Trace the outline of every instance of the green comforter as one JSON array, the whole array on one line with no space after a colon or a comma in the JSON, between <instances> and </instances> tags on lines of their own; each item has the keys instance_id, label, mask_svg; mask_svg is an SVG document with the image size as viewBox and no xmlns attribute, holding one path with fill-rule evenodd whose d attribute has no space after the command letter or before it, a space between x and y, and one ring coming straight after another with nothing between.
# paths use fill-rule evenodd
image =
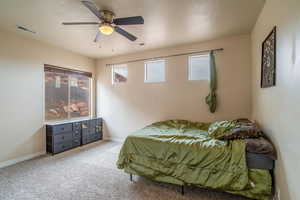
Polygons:
<instances>
[{"instance_id":1,"label":"green comforter","mask_svg":"<svg viewBox=\"0 0 300 200\"><path fill-rule=\"evenodd\" d=\"M118 168L126 170L125 172L139 175L147 177L153 180L171 183L181 185L188 185L190 184L210 188L222 190L231 193L238 194L255 199L266 200L270 196L272 182L270 174L268 170L254 169L248 169L246 163L245 141L241 140L224 141L211 138L208 133L209 123L199 123L182 120L171 120L167 121L155 123L142 129L127 137L127 138L120 152L117 164Z\"/></svg>"}]
</instances>

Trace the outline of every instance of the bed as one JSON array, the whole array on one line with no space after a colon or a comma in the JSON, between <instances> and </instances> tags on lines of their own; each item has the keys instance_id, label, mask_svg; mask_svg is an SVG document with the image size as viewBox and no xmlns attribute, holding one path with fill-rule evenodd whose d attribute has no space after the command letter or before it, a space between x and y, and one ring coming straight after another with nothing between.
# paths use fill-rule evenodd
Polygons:
<instances>
[{"instance_id":1,"label":"bed","mask_svg":"<svg viewBox=\"0 0 300 200\"><path fill-rule=\"evenodd\" d=\"M245 140L220 140L211 137L208 132L211 123L192 122L184 120L169 120L152 124L128 136L125 141L120 152L117 167L124 170L126 173L138 175L146 177L155 181L165 182L180 185L191 185L225 191L229 193L236 194L259 200L267 200L270 196L272 192L272 177L270 171L273 167L273 160L266 154L260 154L256 152L247 152L247 149Z\"/></svg>"}]
</instances>

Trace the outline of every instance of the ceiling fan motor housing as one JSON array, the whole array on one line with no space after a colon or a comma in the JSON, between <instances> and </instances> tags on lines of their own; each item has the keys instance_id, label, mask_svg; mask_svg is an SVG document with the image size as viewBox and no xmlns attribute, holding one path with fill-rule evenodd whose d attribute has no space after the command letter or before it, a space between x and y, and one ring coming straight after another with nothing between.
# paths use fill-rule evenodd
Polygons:
<instances>
[{"instance_id":1,"label":"ceiling fan motor housing","mask_svg":"<svg viewBox=\"0 0 300 200\"><path fill-rule=\"evenodd\" d=\"M114 13L108 10L102 10L101 12L102 18L101 16L102 20L106 23L110 23L109 24L113 23L113 19L115 15L114 14Z\"/></svg>"}]
</instances>

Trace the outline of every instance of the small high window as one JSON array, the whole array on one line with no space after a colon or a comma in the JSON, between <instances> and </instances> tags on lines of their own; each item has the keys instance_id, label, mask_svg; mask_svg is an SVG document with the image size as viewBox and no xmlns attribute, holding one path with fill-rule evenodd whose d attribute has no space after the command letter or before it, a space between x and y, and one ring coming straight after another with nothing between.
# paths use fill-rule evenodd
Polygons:
<instances>
[{"instance_id":1,"label":"small high window","mask_svg":"<svg viewBox=\"0 0 300 200\"><path fill-rule=\"evenodd\" d=\"M189 56L188 71L188 79L191 80L210 80L210 66L209 68L210 63L210 59L209 55L195 55L193 56Z\"/></svg>"},{"instance_id":2,"label":"small high window","mask_svg":"<svg viewBox=\"0 0 300 200\"><path fill-rule=\"evenodd\" d=\"M128 69L126 64L121 64L119 65L114 65L112 68L112 83L115 84L119 83L123 83L127 82L128 74Z\"/></svg>"},{"instance_id":3,"label":"small high window","mask_svg":"<svg viewBox=\"0 0 300 200\"><path fill-rule=\"evenodd\" d=\"M149 61L145 62L145 82L151 83L158 82L164 82L165 80L165 60L155 60L153 61Z\"/></svg>"}]
</instances>

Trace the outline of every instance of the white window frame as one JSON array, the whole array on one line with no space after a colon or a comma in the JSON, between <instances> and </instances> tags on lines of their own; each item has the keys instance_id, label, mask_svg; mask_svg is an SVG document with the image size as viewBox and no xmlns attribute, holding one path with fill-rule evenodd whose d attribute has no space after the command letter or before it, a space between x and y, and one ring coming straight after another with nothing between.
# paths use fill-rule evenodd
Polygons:
<instances>
[{"instance_id":1,"label":"white window frame","mask_svg":"<svg viewBox=\"0 0 300 200\"><path fill-rule=\"evenodd\" d=\"M91 77L89 77L89 110L90 112L88 116L76 117L71 117L70 112L68 112L68 114L67 118L63 119L51 119L53 120L46 119L46 85L45 81L46 77L45 72L44 70L43 79L43 120L46 125L46 123L57 122L62 122L66 121L66 122L74 120L80 120L87 119L93 117L95 113L94 106L94 80L93 76ZM71 74L69 74L68 77L68 102L70 102L70 78ZM68 70L72 71L72 69L67 69L66 67L66 70Z\"/></svg>"},{"instance_id":2,"label":"white window frame","mask_svg":"<svg viewBox=\"0 0 300 200\"><path fill-rule=\"evenodd\" d=\"M112 84L114 85L119 84L123 84L127 83L128 77L128 68L127 64L116 64L118 65L113 65L111 69L112 79ZM114 69L117 68L126 68L127 72L127 74L126 81L124 82L115 82L114 79Z\"/></svg>"},{"instance_id":3,"label":"white window frame","mask_svg":"<svg viewBox=\"0 0 300 200\"><path fill-rule=\"evenodd\" d=\"M208 70L209 74L207 78L208 79L192 79L192 73L191 66L192 68L191 63L192 58L203 57L208 57L209 60L210 58L209 54L199 54L197 55L192 55L188 57L188 80L191 81L209 81L210 79L210 71L209 67L210 67L208 63Z\"/></svg>"},{"instance_id":4,"label":"white window frame","mask_svg":"<svg viewBox=\"0 0 300 200\"><path fill-rule=\"evenodd\" d=\"M147 83L159 83L166 82L166 60L164 59L161 59L157 60L153 60L145 61L144 64L144 82ZM155 63L158 62L163 62L163 80L157 81L153 81L146 79L148 78L147 73L148 69L147 71L147 65L150 63Z\"/></svg>"}]
</instances>

